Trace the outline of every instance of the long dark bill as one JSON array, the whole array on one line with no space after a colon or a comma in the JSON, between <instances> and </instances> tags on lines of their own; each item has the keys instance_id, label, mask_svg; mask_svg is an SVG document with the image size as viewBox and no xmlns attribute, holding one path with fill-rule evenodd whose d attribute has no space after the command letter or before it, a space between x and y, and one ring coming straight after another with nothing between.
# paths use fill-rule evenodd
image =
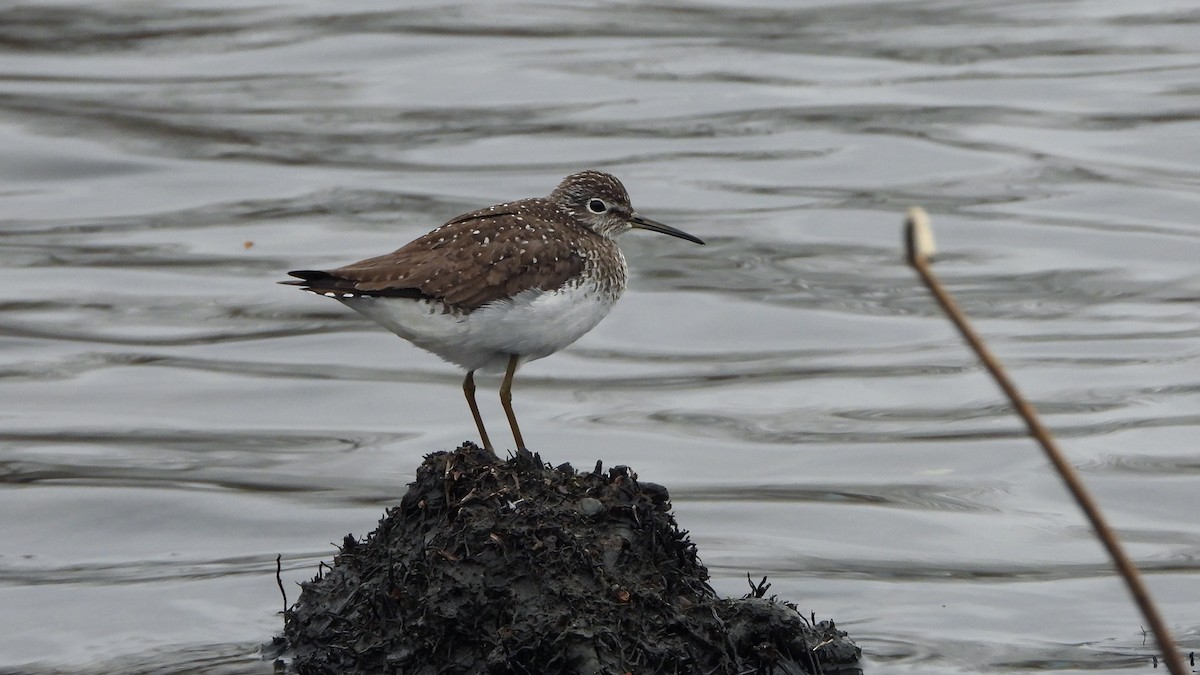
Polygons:
<instances>
[{"instance_id":1,"label":"long dark bill","mask_svg":"<svg viewBox=\"0 0 1200 675\"><path fill-rule=\"evenodd\" d=\"M687 240L697 244L703 245L706 243L698 237L656 221L645 218L639 215L634 215L631 221L634 228L656 232Z\"/></svg>"}]
</instances>

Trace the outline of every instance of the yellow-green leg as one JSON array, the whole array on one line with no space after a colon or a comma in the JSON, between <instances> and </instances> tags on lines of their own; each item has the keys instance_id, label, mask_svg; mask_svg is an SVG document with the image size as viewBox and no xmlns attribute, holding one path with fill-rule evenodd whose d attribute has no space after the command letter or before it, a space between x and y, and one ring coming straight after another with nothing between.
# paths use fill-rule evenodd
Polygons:
<instances>
[{"instance_id":1,"label":"yellow-green leg","mask_svg":"<svg viewBox=\"0 0 1200 675\"><path fill-rule=\"evenodd\" d=\"M475 386L473 378L474 371L469 371L466 376L463 383L463 390L474 419L483 444L485 449L492 450L493 448L487 433L475 398Z\"/></svg>"},{"instance_id":2,"label":"yellow-green leg","mask_svg":"<svg viewBox=\"0 0 1200 675\"><path fill-rule=\"evenodd\" d=\"M508 419L518 450L526 449L512 406L511 386L518 363L518 356L514 354L510 356L504 379L500 391L500 399Z\"/></svg>"}]
</instances>

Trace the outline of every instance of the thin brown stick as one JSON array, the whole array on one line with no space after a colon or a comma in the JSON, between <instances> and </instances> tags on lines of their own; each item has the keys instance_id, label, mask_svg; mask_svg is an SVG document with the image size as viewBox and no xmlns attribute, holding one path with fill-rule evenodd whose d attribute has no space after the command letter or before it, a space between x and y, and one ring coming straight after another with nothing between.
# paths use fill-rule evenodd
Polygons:
<instances>
[{"instance_id":1,"label":"thin brown stick","mask_svg":"<svg viewBox=\"0 0 1200 675\"><path fill-rule=\"evenodd\" d=\"M922 208L909 209L905 225L907 257L909 264L914 267L941 307L957 328L1011 402L1081 508L1090 522L1095 533L1107 550L1153 633L1165 664L1172 675L1188 675L1182 657L1176 648L1172 637L1137 569L1125 552L1118 538L1103 516L1097 504L1040 419L1036 411L1020 393L1000 362L991 352L953 299L933 273L928 261L934 251L933 239L928 217Z\"/></svg>"}]
</instances>

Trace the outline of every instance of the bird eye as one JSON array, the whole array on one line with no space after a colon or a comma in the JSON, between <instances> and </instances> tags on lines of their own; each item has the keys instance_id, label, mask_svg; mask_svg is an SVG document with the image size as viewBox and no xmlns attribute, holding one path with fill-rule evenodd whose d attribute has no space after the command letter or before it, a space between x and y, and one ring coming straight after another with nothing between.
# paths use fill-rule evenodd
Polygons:
<instances>
[{"instance_id":1,"label":"bird eye","mask_svg":"<svg viewBox=\"0 0 1200 675\"><path fill-rule=\"evenodd\" d=\"M587 203L587 207L590 212L597 214L604 213L608 207L604 201L596 198L592 198Z\"/></svg>"}]
</instances>

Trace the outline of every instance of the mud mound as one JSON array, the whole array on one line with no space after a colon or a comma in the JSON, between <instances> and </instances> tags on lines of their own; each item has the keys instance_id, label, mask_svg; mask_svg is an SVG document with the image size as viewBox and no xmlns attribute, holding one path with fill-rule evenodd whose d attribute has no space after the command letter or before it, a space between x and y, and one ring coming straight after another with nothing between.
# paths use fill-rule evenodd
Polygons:
<instances>
[{"instance_id":1,"label":"mud mound","mask_svg":"<svg viewBox=\"0 0 1200 675\"><path fill-rule=\"evenodd\" d=\"M298 673L392 673L417 675L487 673L498 675L561 673L857 673L858 648L829 622L810 623L790 605L752 595L741 599L719 599L706 582L708 575L691 543L672 518L666 488L638 481L626 466L580 474L568 465L552 469L526 451L506 461L469 443L456 450L428 455L400 506L389 510L375 531L360 541L348 535L332 566L302 586L302 597L286 612L284 637Z\"/></svg>"}]
</instances>

